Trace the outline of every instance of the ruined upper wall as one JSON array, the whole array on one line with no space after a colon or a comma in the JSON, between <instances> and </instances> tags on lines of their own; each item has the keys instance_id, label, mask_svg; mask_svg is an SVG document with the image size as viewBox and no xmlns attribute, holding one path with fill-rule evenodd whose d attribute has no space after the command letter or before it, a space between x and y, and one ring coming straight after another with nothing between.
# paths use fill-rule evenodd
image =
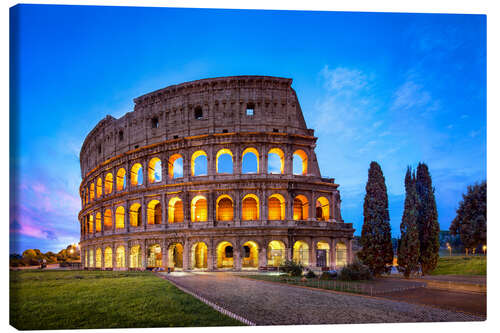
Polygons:
<instances>
[{"instance_id":1,"label":"ruined upper wall","mask_svg":"<svg viewBox=\"0 0 500 333\"><path fill-rule=\"evenodd\" d=\"M291 87L292 79L266 76L235 76L199 80L170 86L144 95L134 99L135 104L134 111L126 114L119 119L109 116L100 121L85 139L80 154L82 177L91 169L112 157L140 147L167 140L206 134L241 132L276 132L309 136L314 136L314 131L307 128L295 91ZM247 115L247 108L253 108L253 115Z\"/></svg>"}]
</instances>

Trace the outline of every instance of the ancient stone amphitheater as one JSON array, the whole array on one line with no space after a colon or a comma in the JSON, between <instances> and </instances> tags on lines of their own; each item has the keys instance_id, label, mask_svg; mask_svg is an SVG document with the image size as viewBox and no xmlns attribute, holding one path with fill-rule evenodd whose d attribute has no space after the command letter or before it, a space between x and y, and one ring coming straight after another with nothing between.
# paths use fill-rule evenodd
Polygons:
<instances>
[{"instance_id":1,"label":"ancient stone amphitheater","mask_svg":"<svg viewBox=\"0 0 500 333\"><path fill-rule=\"evenodd\" d=\"M296 93L291 87L292 79L264 76L238 76L206 79L170 86L136 98L134 110L117 119L109 116L101 120L85 139L80 154L82 181L80 191L83 209L79 213L82 261L85 267L108 269L151 269L214 270L271 269L286 260L294 260L315 269L345 265L352 257L353 224L343 222L340 212L340 195L333 178L321 178L314 148L316 141L313 130L307 128Z\"/></svg>"}]
</instances>

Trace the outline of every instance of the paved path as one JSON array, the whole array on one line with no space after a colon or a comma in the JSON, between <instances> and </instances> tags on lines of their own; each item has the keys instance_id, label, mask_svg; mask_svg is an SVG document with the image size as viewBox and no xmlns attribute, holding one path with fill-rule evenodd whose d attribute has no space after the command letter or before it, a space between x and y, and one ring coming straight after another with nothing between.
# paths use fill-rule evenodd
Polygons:
<instances>
[{"instance_id":1,"label":"paved path","mask_svg":"<svg viewBox=\"0 0 500 333\"><path fill-rule=\"evenodd\" d=\"M183 287L200 295L222 307L227 309L259 325L323 324L368 323L417 322L452 321L479 321L485 319L473 315L383 299L378 299L314 290L243 278L227 273L173 273L167 277Z\"/></svg>"}]
</instances>

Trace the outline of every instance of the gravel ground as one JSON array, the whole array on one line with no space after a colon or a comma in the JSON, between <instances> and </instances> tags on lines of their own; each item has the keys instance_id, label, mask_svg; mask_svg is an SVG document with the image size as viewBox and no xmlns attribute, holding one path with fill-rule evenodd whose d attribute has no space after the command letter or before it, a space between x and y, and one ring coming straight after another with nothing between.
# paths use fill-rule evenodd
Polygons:
<instances>
[{"instance_id":1,"label":"gravel ground","mask_svg":"<svg viewBox=\"0 0 500 333\"><path fill-rule=\"evenodd\" d=\"M226 273L173 273L167 277L181 286L198 294L228 310L260 325L336 324L357 323L429 322L448 321L481 321L485 318L468 314L401 302L314 290L242 278Z\"/></svg>"}]
</instances>

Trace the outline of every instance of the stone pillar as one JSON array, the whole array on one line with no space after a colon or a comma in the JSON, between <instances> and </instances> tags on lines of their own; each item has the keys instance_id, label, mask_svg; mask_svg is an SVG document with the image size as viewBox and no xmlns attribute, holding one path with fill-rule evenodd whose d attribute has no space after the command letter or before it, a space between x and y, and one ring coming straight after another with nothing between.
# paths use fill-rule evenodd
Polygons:
<instances>
[{"instance_id":1,"label":"stone pillar","mask_svg":"<svg viewBox=\"0 0 500 333\"><path fill-rule=\"evenodd\" d=\"M104 211L105 213L104 207L101 206L99 209L101 217L101 228L100 235L103 236L104 234Z\"/></svg>"},{"instance_id":2,"label":"stone pillar","mask_svg":"<svg viewBox=\"0 0 500 333\"><path fill-rule=\"evenodd\" d=\"M234 209L233 216L235 226L239 226L241 225L242 215L242 211L241 206L242 208L242 204L241 202L242 198L240 190L235 190L233 209Z\"/></svg>"},{"instance_id":3,"label":"stone pillar","mask_svg":"<svg viewBox=\"0 0 500 333\"><path fill-rule=\"evenodd\" d=\"M190 265L189 260L190 258L189 253L190 255L189 247L189 243L186 238L183 243L183 271L187 271L189 269Z\"/></svg>"},{"instance_id":4,"label":"stone pillar","mask_svg":"<svg viewBox=\"0 0 500 333\"><path fill-rule=\"evenodd\" d=\"M169 262L168 257L168 243L167 239L164 239L161 241L162 265L166 271L167 270Z\"/></svg>"},{"instance_id":5,"label":"stone pillar","mask_svg":"<svg viewBox=\"0 0 500 333\"><path fill-rule=\"evenodd\" d=\"M213 239L209 239L207 243L207 268L209 271L213 271L216 267L216 261L215 254L216 256L216 251L214 247L214 243ZM214 259L215 257L215 261Z\"/></svg>"},{"instance_id":6,"label":"stone pillar","mask_svg":"<svg viewBox=\"0 0 500 333\"><path fill-rule=\"evenodd\" d=\"M213 225L215 225L216 216L215 215L215 201L216 199L214 194L211 190L207 195L207 220Z\"/></svg>"},{"instance_id":7,"label":"stone pillar","mask_svg":"<svg viewBox=\"0 0 500 333\"><path fill-rule=\"evenodd\" d=\"M285 197L285 220L289 220L287 221L293 220L293 202L294 198L289 194L291 193L287 193L284 197Z\"/></svg>"},{"instance_id":8,"label":"stone pillar","mask_svg":"<svg viewBox=\"0 0 500 333\"><path fill-rule=\"evenodd\" d=\"M216 163L214 154L214 150L212 145L210 145L207 150L206 152L207 154L207 174L209 177L209 179L213 179L214 175L216 175Z\"/></svg>"},{"instance_id":9,"label":"stone pillar","mask_svg":"<svg viewBox=\"0 0 500 333\"><path fill-rule=\"evenodd\" d=\"M352 246L353 239L346 239L347 243L346 242L347 250L347 262L348 264L352 263L353 259Z\"/></svg>"},{"instance_id":10,"label":"stone pillar","mask_svg":"<svg viewBox=\"0 0 500 333\"><path fill-rule=\"evenodd\" d=\"M238 175L242 174L242 164L241 149L237 147L233 153L233 173L234 175Z\"/></svg>"},{"instance_id":11,"label":"stone pillar","mask_svg":"<svg viewBox=\"0 0 500 333\"><path fill-rule=\"evenodd\" d=\"M149 176L148 178L149 168L147 159L143 159L141 162L143 171L143 177L142 186L144 187L148 187L149 183Z\"/></svg>"},{"instance_id":12,"label":"stone pillar","mask_svg":"<svg viewBox=\"0 0 500 333\"><path fill-rule=\"evenodd\" d=\"M127 271L130 267L130 249L129 242L126 242L124 246L125 250L125 267Z\"/></svg>"},{"instance_id":13,"label":"stone pillar","mask_svg":"<svg viewBox=\"0 0 500 333\"><path fill-rule=\"evenodd\" d=\"M183 194L184 194L183 199L183 204L184 220L188 226L191 222L191 205L189 193L186 191L184 191Z\"/></svg>"},{"instance_id":14,"label":"stone pillar","mask_svg":"<svg viewBox=\"0 0 500 333\"><path fill-rule=\"evenodd\" d=\"M168 157L166 153L165 153L160 156L161 160L161 183L166 184L168 181Z\"/></svg>"},{"instance_id":15,"label":"stone pillar","mask_svg":"<svg viewBox=\"0 0 500 333\"><path fill-rule=\"evenodd\" d=\"M315 193L313 192L312 191L308 199L309 200L308 215L309 215L308 218L309 221L315 221L316 219L316 210Z\"/></svg>"},{"instance_id":16,"label":"stone pillar","mask_svg":"<svg viewBox=\"0 0 500 333\"><path fill-rule=\"evenodd\" d=\"M116 209L114 205L111 206L111 211L112 227L112 233L115 234L116 232Z\"/></svg>"},{"instance_id":17,"label":"stone pillar","mask_svg":"<svg viewBox=\"0 0 500 333\"><path fill-rule=\"evenodd\" d=\"M317 248L316 241L312 239L310 243L309 254L309 264L312 270L313 269L317 267L317 260L316 256L317 252L316 250Z\"/></svg>"},{"instance_id":18,"label":"stone pillar","mask_svg":"<svg viewBox=\"0 0 500 333\"><path fill-rule=\"evenodd\" d=\"M116 249L117 247L115 243L112 243L111 247L112 249L112 269L115 270L116 266Z\"/></svg>"},{"instance_id":19,"label":"stone pillar","mask_svg":"<svg viewBox=\"0 0 500 333\"><path fill-rule=\"evenodd\" d=\"M165 228L168 227L168 211L167 209L168 205L165 193L162 193L161 198L162 215L162 219L161 224L164 225Z\"/></svg>"},{"instance_id":20,"label":"stone pillar","mask_svg":"<svg viewBox=\"0 0 500 333\"><path fill-rule=\"evenodd\" d=\"M284 174L287 175L292 175L293 173L293 152L289 151L289 149L285 149L284 154Z\"/></svg>"},{"instance_id":21,"label":"stone pillar","mask_svg":"<svg viewBox=\"0 0 500 333\"><path fill-rule=\"evenodd\" d=\"M241 271L242 265L242 259L241 257L242 247L240 243L239 239L235 239L233 246L233 266L236 271Z\"/></svg>"},{"instance_id":22,"label":"stone pillar","mask_svg":"<svg viewBox=\"0 0 500 333\"><path fill-rule=\"evenodd\" d=\"M259 263L259 267L263 266L267 266L267 248L265 240L262 244L264 244L260 247L259 248L259 254L258 259Z\"/></svg>"},{"instance_id":23,"label":"stone pillar","mask_svg":"<svg viewBox=\"0 0 500 333\"><path fill-rule=\"evenodd\" d=\"M125 229L127 233L130 231L130 205L128 200L126 200L125 205L125 214L124 218L125 222Z\"/></svg>"},{"instance_id":24,"label":"stone pillar","mask_svg":"<svg viewBox=\"0 0 500 333\"><path fill-rule=\"evenodd\" d=\"M268 204L268 200L267 191L263 189L259 189L259 215L261 223L264 224L267 219L268 221L268 208L267 210Z\"/></svg>"},{"instance_id":25,"label":"stone pillar","mask_svg":"<svg viewBox=\"0 0 500 333\"><path fill-rule=\"evenodd\" d=\"M331 251L330 258L330 267L333 267L331 268L336 269L336 249L337 239L333 239L331 243L332 243L331 246L330 253Z\"/></svg>"},{"instance_id":26,"label":"stone pillar","mask_svg":"<svg viewBox=\"0 0 500 333\"><path fill-rule=\"evenodd\" d=\"M261 151L259 153L259 173L262 174L267 174L268 172L268 154L267 147L263 146L261 149Z\"/></svg>"},{"instance_id":27,"label":"stone pillar","mask_svg":"<svg viewBox=\"0 0 500 333\"><path fill-rule=\"evenodd\" d=\"M146 269L147 265L147 258L148 250L147 243L144 239L141 244L142 251L141 252L141 257L142 265L143 269Z\"/></svg>"},{"instance_id":28,"label":"stone pillar","mask_svg":"<svg viewBox=\"0 0 500 333\"><path fill-rule=\"evenodd\" d=\"M144 230L146 230L148 221L147 220L147 208L146 203L144 197L141 197L141 217L143 226L142 226Z\"/></svg>"}]
</instances>

